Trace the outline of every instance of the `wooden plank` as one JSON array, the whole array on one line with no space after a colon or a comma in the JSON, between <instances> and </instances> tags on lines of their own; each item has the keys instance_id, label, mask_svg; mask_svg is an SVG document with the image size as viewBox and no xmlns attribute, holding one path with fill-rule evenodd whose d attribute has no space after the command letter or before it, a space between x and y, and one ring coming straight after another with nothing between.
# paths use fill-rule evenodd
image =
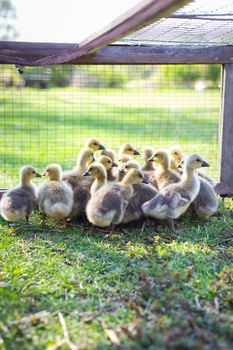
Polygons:
<instances>
[{"instance_id":1,"label":"wooden plank","mask_svg":"<svg viewBox=\"0 0 233 350\"><path fill-rule=\"evenodd\" d=\"M78 45L68 52L58 55L52 55L44 59L37 60L37 65L44 65L64 63L93 52L133 32L140 29L145 26L164 17L166 17L173 12L191 1L192 0L143 0L138 4L122 15L98 32L94 34L78 44Z\"/></svg>"},{"instance_id":2,"label":"wooden plank","mask_svg":"<svg viewBox=\"0 0 233 350\"><path fill-rule=\"evenodd\" d=\"M222 82L221 89L222 87L221 103L221 112L219 130L219 162L220 166L219 171L219 182L223 184L229 188L225 191L231 191L231 193L225 193L228 194L233 194L232 188L233 186L233 64L225 64L222 68Z\"/></svg>"},{"instance_id":3,"label":"wooden plank","mask_svg":"<svg viewBox=\"0 0 233 350\"><path fill-rule=\"evenodd\" d=\"M66 52L67 50L71 50L77 44L51 43L45 43L23 42L17 42L11 41L13 42L0 41L0 63L13 64L30 65L35 65L35 61L39 59L47 57L48 55L52 55L54 54L58 55L62 52Z\"/></svg>"},{"instance_id":4,"label":"wooden plank","mask_svg":"<svg viewBox=\"0 0 233 350\"><path fill-rule=\"evenodd\" d=\"M216 184L214 188L216 193L220 195L225 195L229 196L233 195L233 182L232 180L231 184L220 183L220 182Z\"/></svg>"},{"instance_id":5,"label":"wooden plank","mask_svg":"<svg viewBox=\"0 0 233 350\"><path fill-rule=\"evenodd\" d=\"M143 46L121 45L110 45L92 54L83 56L67 63L78 64L76 65L83 64L210 64L215 63L220 64L233 63L233 46L225 46L203 47L199 48L195 47L181 46L178 47L165 45L157 46ZM22 43L21 42L0 42L0 63L11 64L18 64L32 66L36 65L36 62L39 58L48 56L50 54L54 54L58 55L61 52L72 49L74 44Z\"/></svg>"},{"instance_id":6,"label":"wooden plank","mask_svg":"<svg viewBox=\"0 0 233 350\"><path fill-rule=\"evenodd\" d=\"M202 20L209 21L207 20L216 21L228 21L232 22L232 14L204 14L206 15L196 14L193 15L189 14L173 14L168 17L168 18L183 19L193 19ZM227 16L229 17L226 17Z\"/></svg>"},{"instance_id":7,"label":"wooden plank","mask_svg":"<svg viewBox=\"0 0 233 350\"><path fill-rule=\"evenodd\" d=\"M233 46L229 46L221 47L223 46L205 47L200 48L194 47L185 47L179 46L179 47L163 45L159 46L127 46L111 45L102 49L101 49L93 54L80 57L70 62L77 64L210 64L233 63Z\"/></svg>"}]
</instances>

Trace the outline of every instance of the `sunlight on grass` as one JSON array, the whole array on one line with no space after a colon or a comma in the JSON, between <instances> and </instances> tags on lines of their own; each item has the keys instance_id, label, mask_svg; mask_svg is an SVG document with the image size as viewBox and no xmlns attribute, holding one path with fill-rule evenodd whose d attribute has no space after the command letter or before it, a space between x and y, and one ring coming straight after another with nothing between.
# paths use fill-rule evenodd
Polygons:
<instances>
[{"instance_id":1,"label":"sunlight on grass","mask_svg":"<svg viewBox=\"0 0 233 350\"><path fill-rule=\"evenodd\" d=\"M29 227L22 221L11 227L6 227L0 218L0 259L2 263L0 274L0 332L5 349L17 348L22 349L45 349L55 344L57 338L62 338L63 334L58 315L59 311L63 315L72 341L81 349L113 349L104 327L114 331L119 339L121 349L142 349L155 346L160 349L174 348L199 348L205 344L209 350L217 346L227 350L231 344L230 329L233 278L231 265L233 254L231 250L233 218L232 213L227 207L232 206L232 199L220 200L218 215L206 223L191 221L188 214L181 219L183 225L188 231L184 234L172 234L162 224L155 229L151 226L143 226L139 228L118 228L119 233L110 236L100 232L94 233L77 222L64 231L52 220L48 222L48 227L41 230L39 214L35 213L31 218ZM178 333L182 333L182 337L173 336Z\"/></svg>"},{"instance_id":2,"label":"sunlight on grass","mask_svg":"<svg viewBox=\"0 0 233 350\"><path fill-rule=\"evenodd\" d=\"M1 143L0 156L1 168L0 173L1 187L11 186L17 184L19 167L23 164L33 164L40 172L48 163L55 162L60 163L64 169L70 169L75 165L77 153L83 145L85 139L91 135L100 138L103 144L116 150L122 142L129 142L134 144L139 150L151 144L155 147L166 147L176 143L181 145L187 153L197 152L212 165L207 171L213 176L217 178L217 149L218 127L219 101L220 95L219 90L207 90L200 93L190 89L163 90L153 89L103 89L73 88L39 89L25 88L21 90L14 88L4 88L4 93L0 98L0 133Z\"/></svg>"}]
</instances>

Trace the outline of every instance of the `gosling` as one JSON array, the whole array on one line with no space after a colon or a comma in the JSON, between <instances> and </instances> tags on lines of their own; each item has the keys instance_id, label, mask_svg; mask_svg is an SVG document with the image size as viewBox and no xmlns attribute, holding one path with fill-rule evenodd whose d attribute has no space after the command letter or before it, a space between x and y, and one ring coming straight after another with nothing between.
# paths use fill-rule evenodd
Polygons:
<instances>
[{"instance_id":1,"label":"gosling","mask_svg":"<svg viewBox=\"0 0 233 350\"><path fill-rule=\"evenodd\" d=\"M140 155L140 153L130 144L122 144L119 150L118 157L119 158L120 158L124 155L129 155L131 156L136 155Z\"/></svg>"},{"instance_id":2,"label":"gosling","mask_svg":"<svg viewBox=\"0 0 233 350\"><path fill-rule=\"evenodd\" d=\"M96 192L103 186L107 183L107 173L106 169L103 164L98 162L94 162L94 163L90 165L87 171L87 172L84 173L83 176L90 176L95 178L95 179L91 186L90 192L91 196L94 196L95 192Z\"/></svg>"},{"instance_id":3,"label":"gosling","mask_svg":"<svg viewBox=\"0 0 233 350\"><path fill-rule=\"evenodd\" d=\"M135 169L131 169L126 175L122 181L122 182L118 184L114 183L103 186L93 195L88 203L87 208L87 216L89 221L94 225L100 227L111 227L113 232L115 226L121 223L127 206L129 201L132 197L134 193L133 187L132 185L141 183L143 180L143 175L141 171Z\"/></svg>"},{"instance_id":4,"label":"gosling","mask_svg":"<svg viewBox=\"0 0 233 350\"><path fill-rule=\"evenodd\" d=\"M3 194L2 198L0 202L0 212L2 217L8 222L12 222L17 221L23 218L28 222L30 216L36 207L36 199L37 195L36 186L32 183L32 179L36 177L42 177L32 166L23 166L20 170L20 183L16 188L9 190Z\"/></svg>"},{"instance_id":5,"label":"gosling","mask_svg":"<svg viewBox=\"0 0 233 350\"><path fill-rule=\"evenodd\" d=\"M178 145L174 145L168 148L168 152L170 159L170 167L172 170L173 171L179 175L182 173L179 170L181 169L177 167L179 166L181 162L184 157L184 154L181 148L182 147L176 146Z\"/></svg>"},{"instance_id":6,"label":"gosling","mask_svg":"<svg viewBox=\"0 0 233 350\"><path fill-rule=\"evenodd\" d=\"M38 205L43 217L43 222L44 222L46 215L56 220L63 219L66 227L66 218L68 218L71 212L73 204L73 192L71 187L65 182L61 180L62 172L60 165L56 164L51 164L47 166L47 167L43 175L48 177L48 181L40 186L38 192Z\"/></svg>"},{"instance_id":7,"label":"gosling","mask_svg":"<svg viewBox=\"0 0 233 350\"><path fill-rule=\"evenodd\" d=\"M160 193L151 200L147 202L142 205L142 209L145 215L148 216L160 219L168 219L169 226L173 232L176 232L174 225L173 219L179 218L187 209L194 200L198 194L200 187L200 182L199 178L196 173L196 169L203 167L209 166L200 156L193 154L195 155L189 155L184 161L183 173L181 179L178 183L171 184L162 189Z\"/></svg>"},{"instance_id":8,"label":"gosling","mask_svg":"<svg viewBox=\"0 0 233 350\"><path fill-rule=\"evenodd\" d=\"M149 183L158 190L157 185L155 177L155 170L156 170L152 161L148 160L151 158L152 158L154 153L153 148L149 147L147 147L142 150L141 155L144 161L144 163L140 170L142 170L146 180Z\"/></svg>"},{"instance_id":9,"label":"gosling","mask_svg":"<svg viewBox=\"0 0 233 350\"><path fill-rule=\"evenodd\" d=\"M104 150L105 148L100 142L99 140L93 137L89 137L91 138L88 138L85 142L84 146L87 148L91 148L94 152L98 150Z\"/></svg>"},{"instance_id":10,"label":"gosling","mask_svg":"<svg viewBox=\"0 0 233 350\"><path fill-rule=\"evenodd\" d=\"M143 217L144 215L141 208L144 203L150 200L156 196L158 192L157 193L156 189L147 183L147 180L144 174L144 180L139 184L135 184L133 185L134 193L133 197L130 199L122 220L122 223L128 223L139 219ZM131 169L138 169L139 171L139 164L133 160L131 160L125 163L123 168L126 174Z\"/></svg>"},{"instance_id":11,"label":"gosling","mask_svg":"<svg viewBox=\"0 0 233 350\"><path fill-rule=\"evenodd\" d=\"M159 191L160 191L165 187L169 185L177 182L180 180L180 176L174 172L170 169L170 165L168 153L164 150L162 149L158 149L152 157L147 160L151 161L155 161L158 165L158 169L154 172L154 181L156 184Z\"/></svg>"},{"instance_id":12,"label":"gosling","mask_svg":"<svg viewBox=\"0 0 233 350\"><path fill-rule=\"evenodd\" d=\"M110 181L115 181L115 177L113 173L113 168L118 166L111 158L107 156L101 155L97 160L97 162L102 163L105 168L107 171L107 180Z\"/></svg>"}]
</instances>

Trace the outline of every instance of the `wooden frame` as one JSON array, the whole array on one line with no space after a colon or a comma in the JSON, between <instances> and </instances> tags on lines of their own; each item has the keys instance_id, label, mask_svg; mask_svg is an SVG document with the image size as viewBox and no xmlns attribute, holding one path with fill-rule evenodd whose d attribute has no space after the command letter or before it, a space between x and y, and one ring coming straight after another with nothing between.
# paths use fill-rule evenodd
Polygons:
<instances>
[{"instance_id":1,"label":"wooden frame","mask_svg":"<svg viewBox=\"0 0 233 350\"><path fill-rule=\"evenodd\" d=\"M128 11L123 14L107 26L95 33L78 44L73 46L71 50L58 54L57 53L42 59L37 60L35 63L38 65L58 64L70 62L84 55L86 55L98 50L119 39L130 34L130 33L140 29L151 23L167 16L184 5L188 4L192 0L143 0Z\"/></svg>"},{"instance_id":2,"label":"wooden frame","mask_svg":"<svg viewBox=\"0 0 233 350\"><path fill-rule=\"evenodd\" d=\"M214 46L197 48L181 46L177 47L166 45L152 46L114 45L110 45L101 49L94 53L80 57L66 63L69 64L154 64L226 64L233 63L233 46ZM46 58L49 55L57 54L57 53L71 50L74 44L61 44L39 43L9 42L0 42L0 63L7 64L15 64L33 66L38 59Z\"/></svg>"},{"instance_id":3,"label":"wooden frame","mask_svg":"<svg viewBox=\"0 0 233 350\"><path fill-rule=\"evenodd\" d=\"M223 46L193 47L161 45L157 46L133 45L107 45L137 30L154 21L167 16L177 9L190 2L190 0L143 0L136 6L111 23L110 25L78 44L31 43L23 42L0 42L0 63L33 66L39 66L53 64L148 64L223 64L222 85L222 91L219 146L220 164L219 182L216 186L217 193L224 195L233 194L233 97L233 45ZM0 188L0 199L5 190Z\"/></svg>"},{"instance_id":4,"label":"wooden frame","mask_svg":"<svg viewBox=\"0 0 233 350\"><path fill-rule=\"evenodd\" d=\"M222 66L221 101L221 113L219 127L219 178L220 182L215 187L217 193L224 195L233 195L233 64L226 64Z\"/></svg>"}]
</instances>

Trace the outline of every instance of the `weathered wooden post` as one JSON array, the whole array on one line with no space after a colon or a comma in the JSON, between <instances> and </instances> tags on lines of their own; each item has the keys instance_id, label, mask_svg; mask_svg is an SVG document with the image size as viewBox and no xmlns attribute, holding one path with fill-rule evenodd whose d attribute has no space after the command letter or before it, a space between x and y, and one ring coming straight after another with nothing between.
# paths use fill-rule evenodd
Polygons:
<instances>
[{"instance_id":1,"label":"weathered wooden post","mask_svg":"<svg viewBox=\"0 0 233 350\"><path fill-rule=\"evenodd\" d=\"M219 130L219 182L216 186L216 190L219 194L226 195L233 194L233 64L223 64L222 67L221 92L221 110Z\"/></svg>"}]
</instances>

